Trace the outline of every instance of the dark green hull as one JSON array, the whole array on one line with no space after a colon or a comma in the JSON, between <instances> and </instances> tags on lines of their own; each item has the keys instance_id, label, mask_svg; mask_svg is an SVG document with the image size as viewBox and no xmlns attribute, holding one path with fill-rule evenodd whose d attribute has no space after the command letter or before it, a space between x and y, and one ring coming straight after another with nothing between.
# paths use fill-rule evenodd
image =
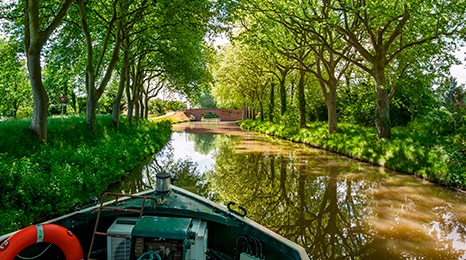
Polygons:
<instances>
[{"instance_id":1,"label":"dark green hull","mask_svg":"<svg viewBox=\"0 0 466 260\"><path fill-rule=\"evenodd\" d=\"M45 222L60 225L70 230L79 240L86 260L89 254L92 259L108 259L108 236L96 234L90 250L94 229L98 232L110 232L113 228L123 226L125 219L135 219L132 227L131 246L132 253L124 259L138 259L133 253L137 249L137 237L151 237L152 240L157 239L158 243L178 240L183 242L185 248L190 248L192 245L186 245L187 241L195 246L199 246L193 237L195 232L191 231L192 223L204 223L206 230L207 251L202 253L206 259L247 259L288 260L309 259L303 248L243 216L237 212L218 205L187 191L176 187L172 187L172 193L168 196L154 195L154 191L148 191L138 194L136 198L119 198L116 204L110 201L101 206L110 208L99 210L100 206L85 209ZM19 254L23 257L31 258L43 254L38 259L66 259L60 249L47 243L40 243L29 247ZM186 250L179 249L178 256L168 256L162 259L194 259L179 254L186 254ZM141 208L144 221L139 220L139 212ZM10 234L0 237L0 241L5 240ZM98 225L95 228L96 220L100 213ZM143 196L151 197L143 200ZM164 233L169 233L165 239Z\"/></svg>"}]
</instances>

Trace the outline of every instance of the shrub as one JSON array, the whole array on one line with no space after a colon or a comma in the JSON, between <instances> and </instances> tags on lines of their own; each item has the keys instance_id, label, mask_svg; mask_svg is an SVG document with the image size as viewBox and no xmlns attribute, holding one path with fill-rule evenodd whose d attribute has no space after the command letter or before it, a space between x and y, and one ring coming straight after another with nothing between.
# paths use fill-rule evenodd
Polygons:
<instances>
[{"instance_id":1,"label":"shrub","mask_svg":"<svg viewBox=\"0 0 466 260\"><path fill-rule=\"evenodd\" d=\"M202 118L209 119L213 119L218 118L220 117L216 114L212 112L208 112L202 116L204 117Z\"/></svg>"},{"instance_id":2,"label":"shrub","mask_svg":"<svg viewBox=\"0 0 466 260\"><path fill-rule=\"evenodd\" d=\"M345 155L363 161L387 167L396 170L417 175L435 182L460 188L466 188L466 140L465 135L466 127L456 130L440 111L440 117L431 117L412 122L405 127L396 127L392 129L392 138L377 141L375 129L346 123L340 123L338 132L330 135L327 131L327 124L320 122L308 124L306 128L301 129L257 121L247 120L239 122L242 128L261 132L277 136L294 141L308 144Z\"/></svg>"},{"instance_id":3,"label":"shrub","mask_svg":"<svg viewBox=\"0 0 466 260\"><path fill-rule=\"evenodd\" d=\"M72 204L80 199L84 201L91 196L98 196L106 189L109 184L120 180L127 172L141 163L144 158L160 149L169 139L171 132L171 123L167 121L156 123L141 121L132 125L122 119L118 130L113 128L111 118L107 116L98 116L97 134L92 133L84 123L84 117L50 118L48 125L48 144L37 141L33 134L28 131L29 122L21 121L8 121L0 123L1 136L0 141L0 183L2 189L0 196L0 209L2 216L0 223L0 235L70 211ZM8 138L3 134L8 132Z\"/></svg>"}]
</instances>

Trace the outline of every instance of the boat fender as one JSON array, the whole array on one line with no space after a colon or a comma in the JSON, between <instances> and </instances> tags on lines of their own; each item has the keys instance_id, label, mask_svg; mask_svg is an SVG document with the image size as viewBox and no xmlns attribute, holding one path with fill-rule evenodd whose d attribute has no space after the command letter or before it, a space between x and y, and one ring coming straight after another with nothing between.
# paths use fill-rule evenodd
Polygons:
<instances>
[{"instance_id":1,"label":"boat fender","mask_svg":"<svg viewBox=\"0 0 466 260\"><path fill-rule=\"evenodd\" d=\"M0 259L5 260L12 260L25 248L36 243L45 242L52 243L59 247L63 252L65 254L66 260L83 260L84 256L80 242L69 230L61 226L54 224L40 224L27 227L19 231L3 242L0 246Z\"/></svg>"}]
</instances>

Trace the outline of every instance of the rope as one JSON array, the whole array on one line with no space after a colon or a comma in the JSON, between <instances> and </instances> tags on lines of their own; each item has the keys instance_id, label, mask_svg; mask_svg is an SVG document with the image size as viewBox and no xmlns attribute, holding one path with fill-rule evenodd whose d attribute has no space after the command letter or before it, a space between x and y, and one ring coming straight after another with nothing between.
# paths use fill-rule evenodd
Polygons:
<instances>
[{"instance_id":1,"label":"rope","mask_svg":"<svg viewBox=\"0 0 466 260\"><path fill-rule=\"evenodd\" d=\"M30 260L38 258L44 254L49 248L52 244L51 242L47 247L48 248L45 248L43 252L36 256L32 257L25 257L18 255L17 256L18 258L26 260Z\"/></svg>"}]
</instances>

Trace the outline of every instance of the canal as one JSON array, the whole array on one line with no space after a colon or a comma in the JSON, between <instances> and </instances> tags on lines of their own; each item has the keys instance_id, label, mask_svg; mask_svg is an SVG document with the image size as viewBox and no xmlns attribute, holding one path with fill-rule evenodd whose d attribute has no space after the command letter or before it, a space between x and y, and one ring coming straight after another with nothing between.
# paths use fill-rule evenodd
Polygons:
<instances>
[{"instance_id":1,"label":"canal","mask_svg":"<svg viewBox=\"0 0 466 260\"><path fill-rule=\"evenodd\" d=\"M426 182L418 178L360 162L332 153L302 145L254 133L244 132L233 123L197 123L175 124L171 142L147 164L138 169L114 189L120 192L138 192L153 187L156 172L169 171L176 177L175 185L185 188L222 204L232 201L246 208L248 217L276 232L304 246L313 259L466 259L466 194Z\"/></svg>"}]
</instances>

